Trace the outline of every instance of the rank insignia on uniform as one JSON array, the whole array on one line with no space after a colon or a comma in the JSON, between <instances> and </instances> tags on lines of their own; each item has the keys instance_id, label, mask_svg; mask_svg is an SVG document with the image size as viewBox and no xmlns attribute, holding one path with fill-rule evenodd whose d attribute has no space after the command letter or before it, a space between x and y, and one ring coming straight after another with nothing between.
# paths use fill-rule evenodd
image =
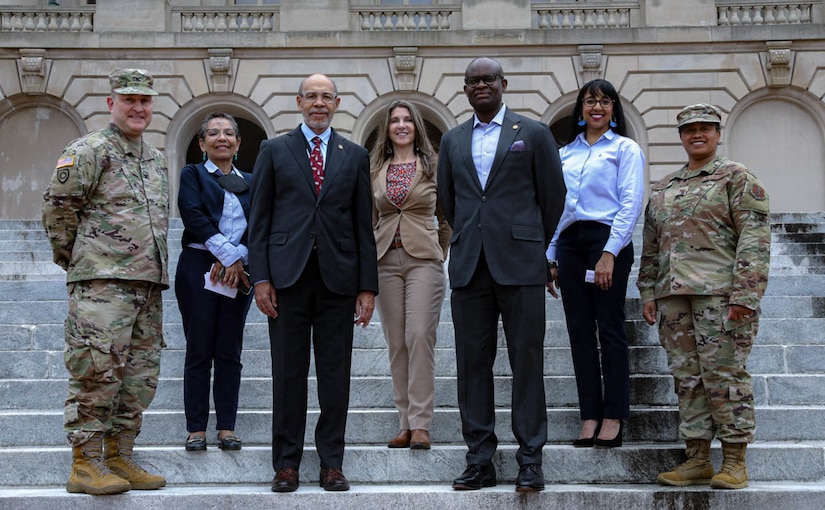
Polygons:
<instances>
[{"instance_id":1,"label":"rank insignia on uniform","mask_svg":"<svg viewBox=\"0 0 825 510\"><path fill-rule=\"evenodd\" d=\"M753 197L758 200L766 200L766 194L765 189L757 184L753 184L750 192Z\"/></svg>"},{"instance_id":2,"label":"rank insignia on uniform","mask_svg":"<svg viewBox=\"0 0 825 510\"><path fill-rule=\"evenodd\" d=\"M65 167L69 167L74 166L75 158L75 156L71 155L73 156L68 156L61 158L57 161L56 168L57 169Z\"/></svg>"},{"instance_id":3,"label":"rank insignia on uniform","mask_svg":"<svg viewBox=\"0 0 825 510\"><path fill-rule=\"evenodd\" d=\"M64 167L63 168L59 168L57 171L57 178L60 184L65 184L69 177L69 169Z\"/></svg>"}]
</instances>

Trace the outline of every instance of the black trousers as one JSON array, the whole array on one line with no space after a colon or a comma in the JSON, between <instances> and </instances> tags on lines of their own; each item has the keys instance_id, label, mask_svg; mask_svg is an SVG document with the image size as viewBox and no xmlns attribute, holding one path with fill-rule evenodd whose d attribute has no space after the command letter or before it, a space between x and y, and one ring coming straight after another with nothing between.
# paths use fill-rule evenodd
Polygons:
<instances>
[{"instance_id":1,"label":"black trousers","mask_svg":"<svg viewBox=\"0 0 825 510\"><path fill-rule=\"evenodd\" d=\"M273 414L272 421L272 461L274 470L288 467L298 469L302 458L306 421L310 348L314 348L315 363L320 414L315 431L315 441L322 468L342 468L345 432L349 399L355 297L336 294L327 289L321 278L317 256L314 250L305 269L295 284L287 288L276 290L279 317L269 320L272 372Z\"/></svg>"},{"instance_id":2,"label":"black trousers","mask_svg":"<svg viewBox=\"0 0 825 510\"><path fill-rule=\"evenodd\" d=\"M607 291L603 291L594 284L585 282L585 270L593 270L602 253L610 232L610 226L597 222L576 222L560 234L557 247L559 283L567 324L577 385L581 419L625 419L629 417L629 364L628 341L625 329L625 304L627 284L634 256L632 243L625 247L615 258L612 285Z\"/></svg>"},{"instance_id":3,"label":"black trousers","mask_svg":"<svg viewBox=\"0 0 825 510\"><path fill-rule=\"evenodd\" d=\"M498 443L495 433L495 384L492 370L496 355L499 315L502 319L512 374L512 430L519 444L517 458L518 464L542 464L542 450L547 438L547 422L543 366L543 344L545 329L545 309L544 286L509 286L497 284L492 277L482 252L477 268L468 285L452 290L451 303L454 325L458 383L458 398L464 438L468 448L466 459L468 464L490 465Z\"/></svg>"},{"instance_id":4,"label":"black trousers","mask_svg":"<svg viewBox=\"0 0 825 510\"><path fill-rule=\"evenodd\" d=\"M175 281L175 291L181 315L186 342L186 351L184 371L184 404L188 432L207 431L209 408L210 382L214 365L214 382L212 386L217 430L235 430L242 367L241 356L245 321L253 296L240 293L233 299L204 289L204 275L216 260L208 251L184 247L179 259Z\"/></svg>"}]
</instances>

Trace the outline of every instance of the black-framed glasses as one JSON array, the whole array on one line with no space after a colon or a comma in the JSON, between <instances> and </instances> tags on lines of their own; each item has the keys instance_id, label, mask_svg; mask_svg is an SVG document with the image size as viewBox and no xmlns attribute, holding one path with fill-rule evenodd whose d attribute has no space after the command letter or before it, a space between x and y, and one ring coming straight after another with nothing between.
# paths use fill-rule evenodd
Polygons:
<instances>
[{"instance_id":1,"label":"black-framed glasses","mask_svg":"<svg viewBox=\"0 0 825 510\"><path fill-rule=\"evenodd\" d=\"M481 75L473 76L468 76L464 78L464 82L466 86L474 87L478 85L482 80L486 85L492 85L499 78L504 79L503 75L496 73L490 73Z\"/></svg>"},{"instance_id":2,"label":"black-framed glasses","mask_svg":"<svg viewBox=\"0 0 825 510\"><path fill-rule=\"evenodd\" d=\"M612 106L614 102L611 98L607 97L603 97L598 100L592 97L588 97L583 100L582 104L587 107L595 107L597 103L604 108L608 108Z\"/></svg>"}]
</instances>

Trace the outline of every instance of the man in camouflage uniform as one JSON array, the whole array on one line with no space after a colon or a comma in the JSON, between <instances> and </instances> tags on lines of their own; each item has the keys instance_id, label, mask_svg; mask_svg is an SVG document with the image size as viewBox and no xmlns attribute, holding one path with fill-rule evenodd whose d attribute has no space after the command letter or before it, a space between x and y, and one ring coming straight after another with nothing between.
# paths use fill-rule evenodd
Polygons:
<instances>
[{"instance_id":1,"label":"man in camouflage uniform","mask_svg":"<svg viewBox=\"0 0 825 510\"><path fill-rule=\"evenodd\" d=\"M752 382L745 365L757 332L761 298L767 286L770 251L769 198L761 184L743 165L715 155L721 136L721 112L716 106L700 104L685 107L676 118L682 144L690 158L687 165L653 185L645 216L643 253L637 282L643 303L643 317L651 325L655 323L658 308L660 340L667 353L669 367L675 380L681 422L680 435L686 439L688 460L673 470L659 475L657 481L662 484L680 486L709 483L714 488L738 489L748 486L745 453L747 443L754 441L755 421ZM715 436L722 442L723 462L721 470L716 474L710 461L710 443Z\"/></svg>"},{"instance_id":2,"label":"man in camouflage uniform","mask_svg":"<svg viewBox=\"0 0 825 510\"><path fill-rule=\"evenodd\" d=\"M147 473L132 459L132 446L141 428L143 411L150 405L157 387L162 345L162 308L161 291L169 287L167 241L169 195L166 164L161 153L141 138L153 115L153 77L146 71L137 69L117 69L109 75L112 94L106 101L112 117L109 126L69 143L58 160L50 185L44 195L42 221L52 247L55 262L66 270L70 307L65 325L65 363L70 377L64 411L64 424L73 452L72 470L66 491L94 494L113 494L135 489L156 489L167 484L162 476Z\"/></svg>"}]
</instances>

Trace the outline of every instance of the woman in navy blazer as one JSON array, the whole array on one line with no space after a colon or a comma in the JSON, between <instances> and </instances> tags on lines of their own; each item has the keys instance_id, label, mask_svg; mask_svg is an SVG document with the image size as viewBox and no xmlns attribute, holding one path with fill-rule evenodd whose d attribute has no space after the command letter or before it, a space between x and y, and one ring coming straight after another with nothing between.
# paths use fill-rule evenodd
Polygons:
<instances>
[{"instance_id":1,"label":"woman in navy blazer","mask_svg":"<svg viewBox=\"0 0 825 510\"><path fill-rule=\"evenodd\" d=\"M187 451L206 451L206 429L208 420L211 370L214 363L214 389L213 393L219 449L240 450L242 443L234 433L242 365L241 358L244 325L251 302L250 283L244 269L248 262L247 229L249 215L251 174L238 171L233 164L241 142L237 122L228 114L210 113L203 122L198 134L200 147L204 155L204 163L186 165L181 171L178 204L184 227L182 246L175 279L175 289L186 339L186 354L184 372L184 403L188 435L185 445ZM233 298L205 289L205 274L213 285L221 285L238 292Z\"/></svg>"}]
</instances>

